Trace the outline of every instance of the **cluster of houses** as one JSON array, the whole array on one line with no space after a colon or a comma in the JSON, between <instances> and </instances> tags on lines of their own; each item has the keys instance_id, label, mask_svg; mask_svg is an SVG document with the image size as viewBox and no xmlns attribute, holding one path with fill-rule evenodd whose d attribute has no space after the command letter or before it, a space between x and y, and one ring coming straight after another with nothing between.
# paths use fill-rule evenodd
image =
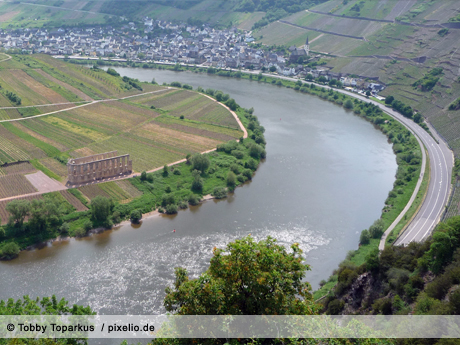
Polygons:
<instances>
[{"instance_id":1,"label":"cluster of houses","mask_svg":"<svg viewBox=\"0 0 460 345\"><path fill-rule=\"evenodd\" d=\"M304 61L313 62L321 58L310 53L308 37L303 47L290 47L287 54L253 47L252 43L254 39L251 31L245 31L234 28L221 30L205 25L196 26L184 23L177 24L145 17L141 22L127 22L115 27L109 25L84 28L79 27L50 29L42 28L29 28L0 31L0 46L7 50L11 49L20 50L25 53L41 53L53 55L64 55L82 58L100 58L124 61L149 61L192 64L222 68L261 70L275 70L279 75L304 77L311 73L315 79L323 75L327 80L334 79L341 80L344 86L354 88L368 88L377 93L382 86L377 84L364 85L360 80L330 72L328 68L312 68L305 66Z\"/></svg>"}]
</instances>

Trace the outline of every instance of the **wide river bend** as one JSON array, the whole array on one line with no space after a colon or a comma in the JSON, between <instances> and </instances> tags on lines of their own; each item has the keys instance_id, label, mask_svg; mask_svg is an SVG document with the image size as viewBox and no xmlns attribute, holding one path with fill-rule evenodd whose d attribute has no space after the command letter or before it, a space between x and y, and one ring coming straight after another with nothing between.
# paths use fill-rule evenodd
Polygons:
<instances>
[{"instance_id":1,"label":"wide river bend","mask_svg":"<svg viewBox=\"0 0 460 345\"><path fill-rule=\"evenodd\" d=\"M397 165L391 147L384 135L369 123L338 106L314 97L283 88L251 81L184 72L123 68L115 68L123 75L150 82L154 77L158 83L176 81L206 88L218 89L230 94L241 106L254 109L266 131L267 159L259 168L253 181L237 189L234 195L223 201L209 201L193 209L179 212L175 217L164 216L145 219L140 227L125 226L80 240L55 242L40 250L22 252L17 260L0 263L0 299L19 298L26 294L32 297L56 295L67 299L72 303L88 305L101 314L153 314L165 312L162 306L165 287L173 281L174 266L184 266L195 276L207 269L213 246L222 246L236 238L251 234L259 240L269 235L286 244L298 242L305 252L306 259L312 268L306 278L316 290L321 279L326 279L344 258L349 250L357 248L360 232L378 218L394 181Z\"/></svg>"}]
</instances>

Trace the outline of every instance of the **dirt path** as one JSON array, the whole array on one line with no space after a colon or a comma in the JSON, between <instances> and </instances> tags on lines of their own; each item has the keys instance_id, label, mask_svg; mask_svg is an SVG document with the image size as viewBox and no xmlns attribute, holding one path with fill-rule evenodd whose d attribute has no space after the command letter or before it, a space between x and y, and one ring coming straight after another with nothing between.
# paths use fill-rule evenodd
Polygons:
<instances>
[{"instance_id":1,"label":"dirt path","mask_svg":"<svg viewBox=\"0 0 460 345\"><path fill-rule=\"evenodd\" d=\"M161 92L162 92L171 88L169 87L166 89L158 90L124 97L120 98L109 99L97 100L76 106L50 112L43 114L36 115L23 118L12 119L0 120L0 123L6 122L23 121L30 119L37 118L54 114L75 109L87 106L98 103L107 102L117 101L139 96ZM66 103L54 103L52 104L47 104L47 106L51 106L58 105ZM35 107L33 106L26 106L29 107ZM16 106L11 108L17 108ZM0 109L6 109L5 107ZM44 104L40 106L45 106ZM80 103L82 102L77 102Z\"/></svg>"},{"instance_id":2,"label":"dirt path","mask_svg":"<svg viewBox=\"0 0 460 345\"><path fill-rule=\"evenodd\" d=\"M27 175L26 176L31 183L39 190L38 192L0 199L0 201L8 201L23 197L31 196L56 191L65 190L71 188L76 188L88 185L96 184L105 182L122 180L131 178L140 174L138 173L134 173L120 177L114 177L92 182L69 186L65 186L59 182L46 176L43 172L39 171L38 173ZM116 99L111 99L99 100L73 107L44 114L32 116L26 118L3 120L1 122L10 122L30 119L45 116L86 106L97 103L103 102L116 101L158 92L160 92L171 89L177 89L179 88L169 87L166 89L153 91L124 97ZM243 139L247 138L248 134L246 129L239 118L237 114L224 104L218 102L208 95L202 94L204 96L218 103L229 111L235 119L243 133ZM185 162L187 159L182 159L171 163L167 166L173 166ZM163 166L147 171L147 173L155 172L163 169ZM204 154L212 152L216 150L216 148L200 152Z\"/></svg>"}]
</instances>

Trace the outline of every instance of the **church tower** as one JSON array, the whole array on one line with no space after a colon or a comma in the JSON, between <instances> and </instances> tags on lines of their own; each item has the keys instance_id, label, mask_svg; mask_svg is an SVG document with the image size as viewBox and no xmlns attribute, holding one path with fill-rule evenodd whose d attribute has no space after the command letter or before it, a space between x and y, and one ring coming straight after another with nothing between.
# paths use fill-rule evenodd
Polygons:
<instances>
[{"instance_id":1,"label":"church tower","mask_svg":"<svg viewBox=\"0 0 460 345\"><path fill-rule=\"evenodd\" d=\"M308 35L306 41L304 48L305 51L307 56L309 56L309 50L310 52L309 44L309 40Z\"/></svg>"}]
</instances>

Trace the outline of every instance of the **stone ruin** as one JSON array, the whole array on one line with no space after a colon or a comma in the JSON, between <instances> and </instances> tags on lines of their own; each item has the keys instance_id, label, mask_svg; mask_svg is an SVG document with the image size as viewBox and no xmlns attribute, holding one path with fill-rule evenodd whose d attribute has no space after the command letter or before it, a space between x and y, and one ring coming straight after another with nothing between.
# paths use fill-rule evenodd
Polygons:
<instances>
[{"instance_id":1,"label":"stone ruin","mask_svg":"<svg viewBox=\"0 0 460 345\"><path fill-rule=\"evenodd\" d=\"M67 164L68 174L68 180L67 184L72 185L92 182L109 178L132 174L132 160L129 159L129 154L121 155L119 156L117 151L112 151L106 153L98 154L81 158L69 159Z\"/></svg>"}]
</instances>

